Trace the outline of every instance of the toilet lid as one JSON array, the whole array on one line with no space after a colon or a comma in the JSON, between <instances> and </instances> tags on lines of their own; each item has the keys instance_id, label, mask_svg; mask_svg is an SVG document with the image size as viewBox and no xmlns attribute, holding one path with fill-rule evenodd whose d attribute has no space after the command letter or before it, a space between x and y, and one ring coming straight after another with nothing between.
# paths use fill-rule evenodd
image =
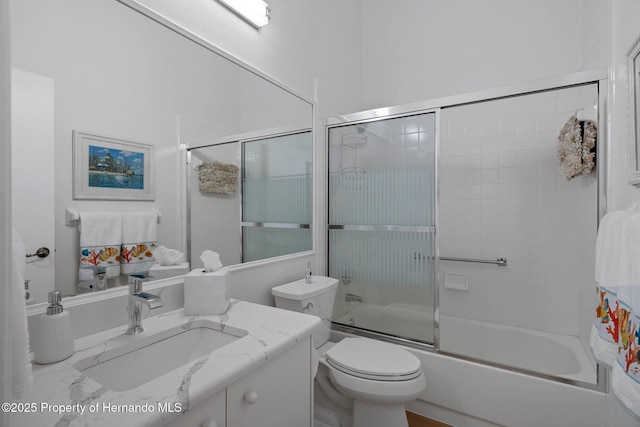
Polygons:
<instances>
[{"instance_id":1,"label":"toilet lid","mask_svg":"<svg viewBox=\"0 0 640 427\"><path fill-rule=\"evenodd\" d=\"M364 378L401 380L413 378L421 373L421 364L419 359L411 353L395 345L365 338L345 338L327 351L324 356L329 364L346 373Z\"/></svg>"}]
</instances>

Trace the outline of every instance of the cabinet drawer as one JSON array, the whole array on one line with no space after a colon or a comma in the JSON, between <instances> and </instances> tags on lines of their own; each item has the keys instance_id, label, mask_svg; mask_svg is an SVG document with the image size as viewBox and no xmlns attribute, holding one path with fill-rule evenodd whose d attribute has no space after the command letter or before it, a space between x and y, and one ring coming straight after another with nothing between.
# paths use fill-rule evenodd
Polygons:
<instances>
[{"instance_id":1,"label":"cabinet drawer","mask_svg":"<svg viewBox=\"0 0 640 427\"><path fill-rule=\"evenodd\" d=\"M298 427L311 426L312 385L311 380L311 340L308 338L282 354L227 388L227 427L246 427L250 426L273 427L294 426Z\"/></svg>"}]
</instances>

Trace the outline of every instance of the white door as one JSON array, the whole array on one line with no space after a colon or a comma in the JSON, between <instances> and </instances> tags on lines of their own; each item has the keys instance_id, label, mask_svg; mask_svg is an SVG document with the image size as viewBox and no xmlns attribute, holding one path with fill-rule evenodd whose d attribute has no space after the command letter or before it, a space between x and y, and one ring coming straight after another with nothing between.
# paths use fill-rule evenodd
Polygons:
<instances>
[{"instance_id":1,"label":"white door","mask_svg":"<svg viewBox=\"0 0 640 427\"><path fill-rule=\"evenodd\" d=\"M14 68L12 68L12 98L11 102L12 124L12 224L25 243L27 253L34 254L40 246L48 248L51 252L46 258L34 257L26 258L25 279L30 280L30 293L37 303L47 302L47 293L54 289L55 273L54 239L55 235L54 210L55 205L54 144L54 80L44 76Z\"/></svg>"}]
</instances>

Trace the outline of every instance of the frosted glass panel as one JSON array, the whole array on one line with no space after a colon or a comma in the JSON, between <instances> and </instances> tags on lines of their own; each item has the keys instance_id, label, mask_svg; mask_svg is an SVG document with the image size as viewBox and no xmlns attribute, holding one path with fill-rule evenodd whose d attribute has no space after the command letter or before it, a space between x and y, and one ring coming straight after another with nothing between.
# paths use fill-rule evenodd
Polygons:
<instances>
[{"instance_id":1,"label":"frosted glass panel","mask_svg":"<svg viewBox=\"0 0 640 427\"><path fill-rule=\"evenodd\" d=\"M312 246L310 227L312 215L312 139L311 131L294 134L243 142L242 195L242 256L243 262L251 261L303 251L311 250Z\"/></svg>"},{"instance_id":2,"label":"frosted glass panel","mask_svg":"<svg viewBox=\"0 0 640 427\"><path fill-rule=\"evenodd\" d=\"M407 287L432 291L434 283L430 280L433 273L433 233L415 232L366 231L330 230L329 236L331 247L329 258L331 275L350 282L357 280L365 282L369 285Z\"/></svg>"},{"instance_id":3,"label":"frosted glass panel","mask_svg":"<svg viewBox=\"0 0 640 427\"><path fill-rule=\"evenodd\" d=\"M421 169L405 170L375 171L363 173L357 179L351 175L338 172L332 173L329 179L330 192L333 196L330 205L331 210L330 219L330 224L405 225L433 225L433 170L431 166L426 166Z\"/></svg>"},{"instance_id":4,"label":"frosted glass panel","mask_svg":"<svg viewBox=\"0 0 640 427\"><path fill-rule=\"evenodd\" d=\"M311 174L253 178L244 180L243 187L243 221L309 224L311 217Z\"/></svg>"},{"instance_id":5,"label":"frosted glass panel","mask_svg":"<svg viewBox=\"0 0 640 427\"><path fill-rule=\"evenodd\" d=\"M433 342L434 248L435 225L434 217L435 113L422 114L329 129L329 275L340 280L334 312L333 322L355 328L428 343Z\"/></svg>"}]
</instances>

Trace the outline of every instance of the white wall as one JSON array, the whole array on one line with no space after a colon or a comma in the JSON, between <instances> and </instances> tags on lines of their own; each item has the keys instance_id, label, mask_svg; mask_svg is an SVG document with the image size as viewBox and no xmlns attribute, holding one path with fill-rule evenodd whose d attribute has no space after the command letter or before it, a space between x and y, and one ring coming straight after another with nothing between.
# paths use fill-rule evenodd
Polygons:
<instances>
[{"instance_id":1,"label":"white wall","mask_svg":"<svg viewBox=\"0 0 640 427\"><path fill-rule=\"evenodd\" d=\"M192 0L187 8L183 3L170 0L133 0L182 26L225 51L281 82L310 99L314 97L314 80L319 79L320 96L323 100L322 109L327 109L327 115L358 110L361 74L360 63L360 10L361 0L344 1L340 0L272 0L268 1L272 16L270 23L258 31L230 12L218 2L210 0Z\"/></svg>"},{"instance_id":2,"label":"white wall","mask_svg":"<svg viewBox=\"0 0 640 427\"><path fill-rule=\"evenodd\" d=\"M418 0L391 2L380 0L368 0L362 11L363 54L362 59L362 104L365 109L405 103L494 87L577 71L582 67L582 31L581 13L584 3L580 0L547 0L528 2L504 0L427 2Z\"/></svg>"}]
</instances>

